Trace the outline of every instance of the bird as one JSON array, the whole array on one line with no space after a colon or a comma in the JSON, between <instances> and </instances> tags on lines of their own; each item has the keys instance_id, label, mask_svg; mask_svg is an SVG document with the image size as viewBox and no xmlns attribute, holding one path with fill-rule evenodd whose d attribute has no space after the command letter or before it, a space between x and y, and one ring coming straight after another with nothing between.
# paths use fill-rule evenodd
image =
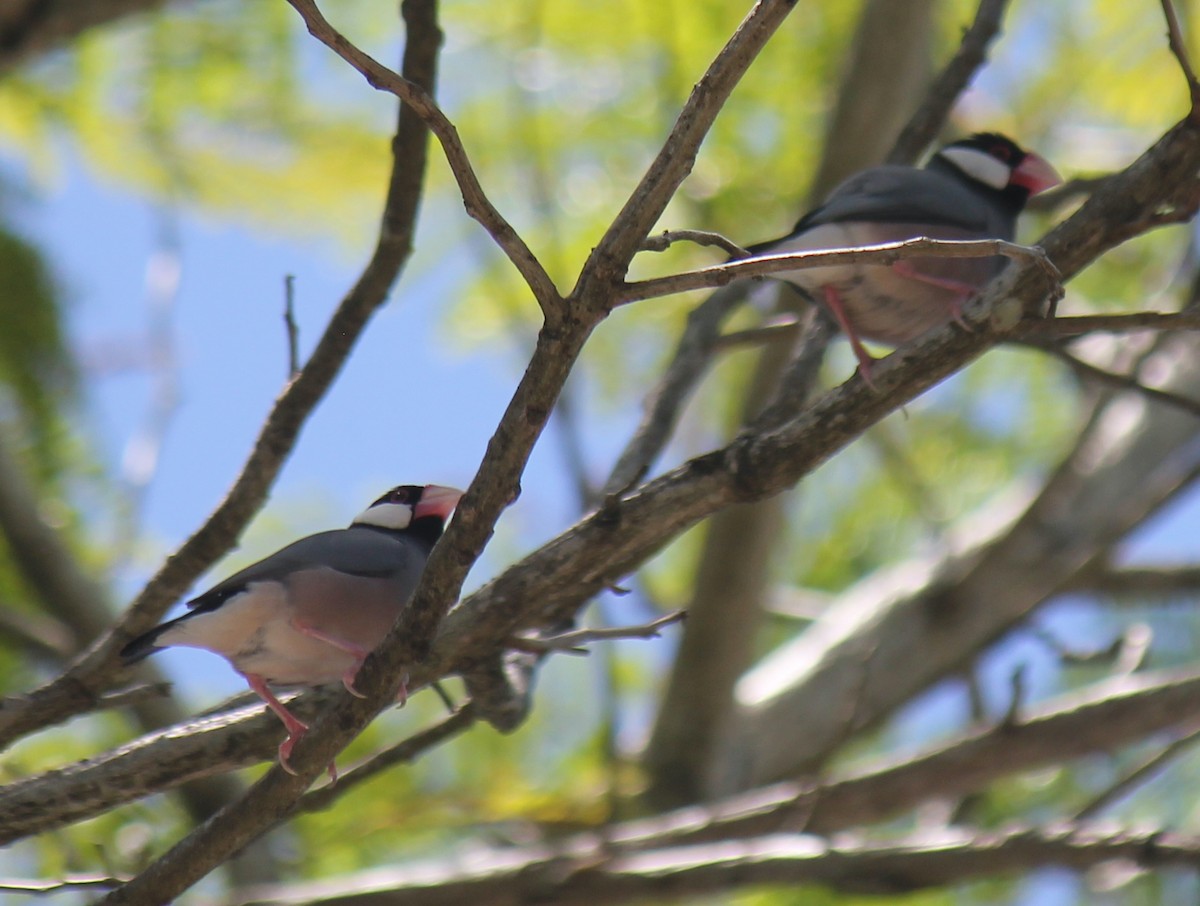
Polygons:
<instances>
[{"instance_id":1,"label":"bird","mask_svg":"<svg viewBox=\"0 0 1200 906\"><path fill-rule=\"evenodd\" d=\"M923 237L946 240L1014 239L1016 220L1030 197L1062 182L1058 174L1046 160L997 132L981 132L948 144L934 154L924 168L885 164L857 172L836 187L818 207L803 216L787 236L748 247L752 256L858 247ZM1001 256L977 258L912 257L887 265L853 263L775 272L770 276L799 288L805 296L825 306L849 340L864 380L871 386L871 357L862 344L863 338L896 347L952 320L969 329L961 317L964 303L1005 267Z\"/></svg>"},{"instance_id":2,"label":"bird","mask_svg":"<svg viewBox=\"0 0 1200 906\"><path fill-rule=\"evenodd\" d=\"M352 520L348 528L322 532L299 539L271 555L239 571L187 602L188 612L153 628L126 644L119 654L130 665L167 646L203 648L223 656L283 723L288 735L277 750L281 767L294 774L288 760L295 745L308 729L275 695L269 686L314 686L340 681L351 694L362 697L353 682L367 655L384 639L416 588L431 550L463 493L454 487L401 485L388 491ZM403 680L398 698L403 703L408 693ZM336 768L330 764L330 777L336 780Z\"/></svg>"}]
</instances>

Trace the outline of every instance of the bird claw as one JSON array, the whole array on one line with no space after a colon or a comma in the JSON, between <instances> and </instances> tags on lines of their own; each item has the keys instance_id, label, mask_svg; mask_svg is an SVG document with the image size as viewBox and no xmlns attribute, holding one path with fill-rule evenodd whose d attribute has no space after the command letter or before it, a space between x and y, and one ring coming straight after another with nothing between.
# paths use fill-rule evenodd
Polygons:
<instances>
[{"instance_id":1,"label":"bird claw","mask_svg":"<svg viewBox=\"0 0 1200 906\"><path fill-rule=\"evenodd\" d=\"M407 704L408 696L408 690L407 685L409 678L409 674L406 670L401 676L399 687L397 691L396 700L398 703L398 707L403 707Z\"/></svg>"},{"instance_id":2,"label":"bird claw","mask_svg":"<svg viewBox=\"0 0 1200 906\"><path fill-rule=\"evenodd\" d=\"M342 678L342 682L345 689L353 696L360 699L364 699L368 697L358 690L354 684L354 680L358 671L358 665L352 670L347 672Z\"/></svg>"},{"instance_id":3,"label":"bird claw","mask_svg":"<svg viewBox=\"0 0 1200 906\"><path fill-rule=\"evenodd\" d=\"M297 772L290 766L290 757L295 744L303 735L302 731L300 734L290 735L281 743L278 749L278 761L282 769L293 776L298 776Z\"/></svg>"}]
</instances>

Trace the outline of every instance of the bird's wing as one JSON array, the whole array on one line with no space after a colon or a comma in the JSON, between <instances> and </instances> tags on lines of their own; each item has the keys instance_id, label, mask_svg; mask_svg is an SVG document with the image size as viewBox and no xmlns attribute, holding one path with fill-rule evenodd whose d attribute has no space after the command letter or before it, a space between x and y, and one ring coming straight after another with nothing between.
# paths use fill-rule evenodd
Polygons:
<instances>
[{"instance_id":1,"label":"bird's wing","mask_svg":"<svg viewBox=\"0 0 1200 906\"><path fill-rule=\"evenodd\" d=\"M288 575L304 569L325 568L362 578L389 578L408 567L414 559L424 560L428 549L417 550L422 543L414 538L397 536L366 527L352 527L317 534L298 540L272 555L233 574L187 604L192 610L207 611L215 609L231 597L243 591L252 583L284 580Z\"/></svg>"},{"instance_id":2,"label":"bird's wing","mask_svg":"<svg viewBox=\"0 0 1200 906\"><path fill-rule=\"evenodd\" d=\"M962 181L936 171L889 165L868 169L849 178L834 190L823 204L808 214L798 222L791 235L822 224L854 222L912 222L943 226L991 235L1001 228L991 207Z\"/></svg>"}]
</instances>

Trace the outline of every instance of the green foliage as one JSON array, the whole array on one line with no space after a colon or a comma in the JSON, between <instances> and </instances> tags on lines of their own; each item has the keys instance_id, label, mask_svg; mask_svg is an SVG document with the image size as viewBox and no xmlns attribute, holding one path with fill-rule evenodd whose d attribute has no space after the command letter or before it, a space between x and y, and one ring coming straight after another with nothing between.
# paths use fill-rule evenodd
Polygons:
<instances>
[{"instance_id":1,"label":"green foliage","mask_svg":"<svg viewBox=\"0 0 1200 906\"><path fill-rule=\"evenodd\" d=\"M56 416L73 392L74 374L63 336L61 292L39 250L4 222L0 221L0 333L0 422L21 423L33 432L43 453L48 453Z\"/></svg>"}]
</instances>

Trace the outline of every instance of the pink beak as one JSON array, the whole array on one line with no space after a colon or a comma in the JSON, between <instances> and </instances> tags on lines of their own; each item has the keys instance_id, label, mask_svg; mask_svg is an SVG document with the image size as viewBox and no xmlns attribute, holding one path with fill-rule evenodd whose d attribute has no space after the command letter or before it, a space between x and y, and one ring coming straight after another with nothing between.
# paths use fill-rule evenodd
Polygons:
<instances>
[{"instance_id":1,"label":"pink beak","mask_svg":"<svg viewBox=\"0 0 1200 906\"><path fill-rule=\"evenodd\" d=\"M1025 157L1013 173L1009 183L1026 188L1031 196L1037 194L1062 183L1061 177L1047 161L1033 152L1028 152Z\"/></svg>"},{"instance_id":2,"label":"pink beak","mask_svg":"<svg viewBox=\"0 0 1200 906\"><path fill-rule=\"evenodd\" d=\"M464 492L448 487L436 485L426 485L423 490L420 501L414 509L414 519L435 515L445 520L455 508Z\"/></svg>"}]
</instances>

